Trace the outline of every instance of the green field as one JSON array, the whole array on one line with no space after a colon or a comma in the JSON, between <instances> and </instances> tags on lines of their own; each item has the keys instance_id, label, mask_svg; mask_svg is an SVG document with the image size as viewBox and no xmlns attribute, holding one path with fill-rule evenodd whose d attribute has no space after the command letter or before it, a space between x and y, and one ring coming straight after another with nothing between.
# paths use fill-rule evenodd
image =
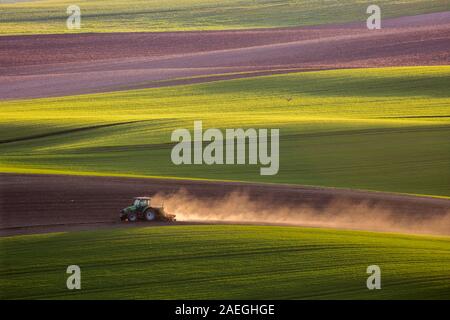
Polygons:
<instances>
[{"instance_id":1,"label":"green field","mask_svg":"<svg viewBox=\"0 0 450 320\"><path fill-rule=\"evenodd\" d=\"M36 173L225 180L318 186L404 193L450 198L450 66L332 70L282 74L196 84L52 98L0 101L0 173ZM147 227L143 225L134 227L0 237L0 300L7 299L450 299L450 237L279 226L207 225ZM78 0L22 0L0 4L0 35L206 30L289 27L354 22L365 23L367 6L373 4L381 6L383 19L449 10L449 0L329 0ZM171 161L171 134L175 129L186 128L192 132L194 121L203 121L203 128L280 128L280 171L274 176L260 176L261 165L174 165ZM66 267L79 264L82 271L82 290L69 291L66 287ZM377 264L382 270L382 290L368 290L366 267ZM81 7L81 30L68 30L66 8L73 3Z\"/></svg>"},{"instance_id":2,"label":"green field","mask_svg":"<svg viewBox=\"0 0 450 320\"><path fill-rule=\"evenodd\" d=\"M47 172L51 173L158 176L249 181L329 186L442 196L450 196L450 66L428 67L340 70L269 76L193 85L69 97L0 102L0 172ZM260 176L259 165L177 165L172 164L170 156L173 145L169 140L173 129L186 128L193 132L193 120L202 120L204 127L232 128L249 127L280 128L280 172L274 176Z\"/></svg>"},{"instance_id":3,"label":"green field","mask_svg":"<svg viewBox=\"0 0 450 320\"><path fill-rule=\"evenodd\" d=\"M37 299L292 299L450 299L450 239L446 237L412 236L363 232L292 227L232 226L174 226L162 227L132 228L70 233L58 233L0 238L0 299L17 299L26 298ZM66 267L73 264L79 265L81 269L81 290L70 291L66 289ZM366 285L366 267L374 264L381 268L381 290L367 290Z\"/></svg>"},{"instance_id":4,"label":"green field","mask_svg":"<svg viewBox=\"0 0 450 320\"><path fill-rule=\"evenodd\" d=\"M21 2L10 4L0 4L0 34L23 34L85 32L120 32L196 30L258 28L299 26L361 21L367 19L366 8L374 2L367 0L336 0L326 1L292 0L157 0L150 1L144 0L80 0L75 3L71 0L43 0ZM448 0L380 0L375 3L380 6L384 18L444 11L449 10ZM66 28L67 6L77 4L81 8L82 20L82 30L72 31Z\"/></svg>"}]
</instances>

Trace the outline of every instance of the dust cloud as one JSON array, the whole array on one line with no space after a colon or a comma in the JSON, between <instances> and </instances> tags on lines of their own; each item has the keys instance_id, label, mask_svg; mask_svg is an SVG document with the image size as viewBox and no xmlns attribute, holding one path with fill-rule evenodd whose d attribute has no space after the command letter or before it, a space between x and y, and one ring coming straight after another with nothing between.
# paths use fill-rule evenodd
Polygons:
<instances>
[{"instance_id":1,"label":"dust cloud","mask_svg":"<svg viewBox=\"0 0 450 320\"><path fill-rule=\"evenodd\" d=\"M313 227L321 227L390 232L437 234L444 235L450 235L450 211L443 214L407 214L385 206L381 204L374 204L367 201L332 200L320 209L307 205L294 205L284 202L280 205L280 201L271 201L271 199L252 199L247 192L236 191L225 194L221 197L209 198L196 197L183 189L171 194L158 193L152 198L155 202L163 204L167 212L177 214L177 221L223 222L295 225Z\"/></svg>"}]
</instances>

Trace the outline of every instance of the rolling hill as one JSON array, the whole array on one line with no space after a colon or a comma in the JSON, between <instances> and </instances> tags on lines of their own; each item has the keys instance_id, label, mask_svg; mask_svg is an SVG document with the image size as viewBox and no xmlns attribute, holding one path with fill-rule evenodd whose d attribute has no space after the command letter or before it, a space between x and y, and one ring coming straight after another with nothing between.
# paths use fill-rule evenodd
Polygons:
<instances>
[{"instance_id":1,"label":"rolling hill","mask_svg":"<svg viewBox=\"0 0 450 320\"><path fill-rule=\"evenodd\" d=\"M450 84L450 66L336 70L250 78L202 84L58 98L7 101L0 103L1 155L1 172L45 172L179 177L302 184L445 196L449 196L448 189L450 158L449 94L447 89ZM231 128L280 128L280 170L277 176L259 176L259 166L221 166L193 165L175 166L170 159L171 147L170 135L174 129L186 128L192 131L194 120L202 120L204 127Z\"/></svg>"},{"instance_id":2,"label":"rolling hill","mask_svg":"<svg viewBox=\"0 0 450 320\"><path fill-rule=\"evenodd\" d=\"M449 276L450 242L448 237L411 236L325 229L313 229L293 227L229 226L183 226L118 229L68 233L58 233L0 238L1 257L0 268L0 299L208 299L423 299L448 299L450 292ZM66 289L66 267L73 264L79 265L81 269L81 290L70 291ZM381 290L368 290L366 286L366 268L370 265L378 265L381 269Z\"/></svg>"}]
</instances>

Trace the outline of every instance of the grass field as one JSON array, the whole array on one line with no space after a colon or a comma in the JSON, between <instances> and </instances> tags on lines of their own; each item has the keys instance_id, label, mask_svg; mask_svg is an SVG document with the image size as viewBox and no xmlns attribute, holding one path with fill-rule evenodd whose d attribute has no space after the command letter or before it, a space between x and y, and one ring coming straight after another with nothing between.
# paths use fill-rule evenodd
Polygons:
<instances>
[{"instance_id":1,"label":"grass field","mask_svg":"<svg viewBox=\"0 0 450 320\"><path fill-rule=\"evenodd\" d=\"M0 238L0 299L19 299L23 298L42 299L50 298L65 299L127 299L305 299L309 298L322 299L420 299L450 299L450 238L387 234L292 227L228 226L175 226L168 227L128 228L88 232L47 234ZM78 291L68 291L65 286L67 265L78 264L81 269L82 289ZM367 290L366 285L366 267L375 264L381 267L381 290Z\"/></svg>"},{"instance_id":2,"label":"grass field","mask_svg":"<svg viewBox=\"0 0 450 320\"><path fill-rule=\"evenodd\" d=\"M80 0L75 3L82 9L82 28L78 31L71 31L66 28L67 7L74 4L73 0L42 0L4 4L0 4L1 19L0 24L0 34L22 34L84 32L104 32L198 30L285 27L360 21L367 19L366 8L374 2L366 0L359 1L355 0L314 1L304 0L255 0L251 1L233 0L158 0L151 1L141 0ZM384 18L444 11L449 9L447 0L380 0L375 3L381 7Z\"/></svg>"},{"instance_id":3,"label":"grass field","mask_svg":"<svg viewBox=\"0 0 450 320\"><path fill-rule=\"evenodd\" d=\"M180 177L270 182L342 187L445 196L449 196L450 172L450 66L370 69L325 71L261 77L194 85L68 97L0 102L0 172L45 172L107 174ZM280 128L280 170L277 176L259 176L259 165L220 166L194 165L175 166L170 159L171 147L170 136L173 129L186 128L193 131L193 120L202 120L204 127L232 128L249 127Z\"/></svg>"}]
</instances>

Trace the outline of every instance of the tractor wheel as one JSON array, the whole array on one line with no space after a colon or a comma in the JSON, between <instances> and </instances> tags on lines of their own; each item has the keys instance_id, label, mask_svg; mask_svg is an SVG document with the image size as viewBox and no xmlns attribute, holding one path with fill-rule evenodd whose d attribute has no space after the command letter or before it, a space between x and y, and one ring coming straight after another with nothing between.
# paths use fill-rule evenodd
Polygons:
<instances>
[{"instance_id":1,"label":"tractor wheel","mask_svg":"<svg viewBox=\"0 0 450 320\"><path fill-rule=\"evenodd\" d=\"M156 219L156 215L154 211L150 210L147 210L144 214L144 216L147 222L148 221L154 221Z\"/></svg>"},{"instance_id":2,"label":"tractor wheel","mask_svg":"<svg viewBox=\"0 0 450 320\"><path fill-rule=\"evenodd\" d=\"M131 222L136 222L138 217L137 218L137 214L135 213L129 213L128 216L128 221Z\"/></svg>"}]
</instances>

